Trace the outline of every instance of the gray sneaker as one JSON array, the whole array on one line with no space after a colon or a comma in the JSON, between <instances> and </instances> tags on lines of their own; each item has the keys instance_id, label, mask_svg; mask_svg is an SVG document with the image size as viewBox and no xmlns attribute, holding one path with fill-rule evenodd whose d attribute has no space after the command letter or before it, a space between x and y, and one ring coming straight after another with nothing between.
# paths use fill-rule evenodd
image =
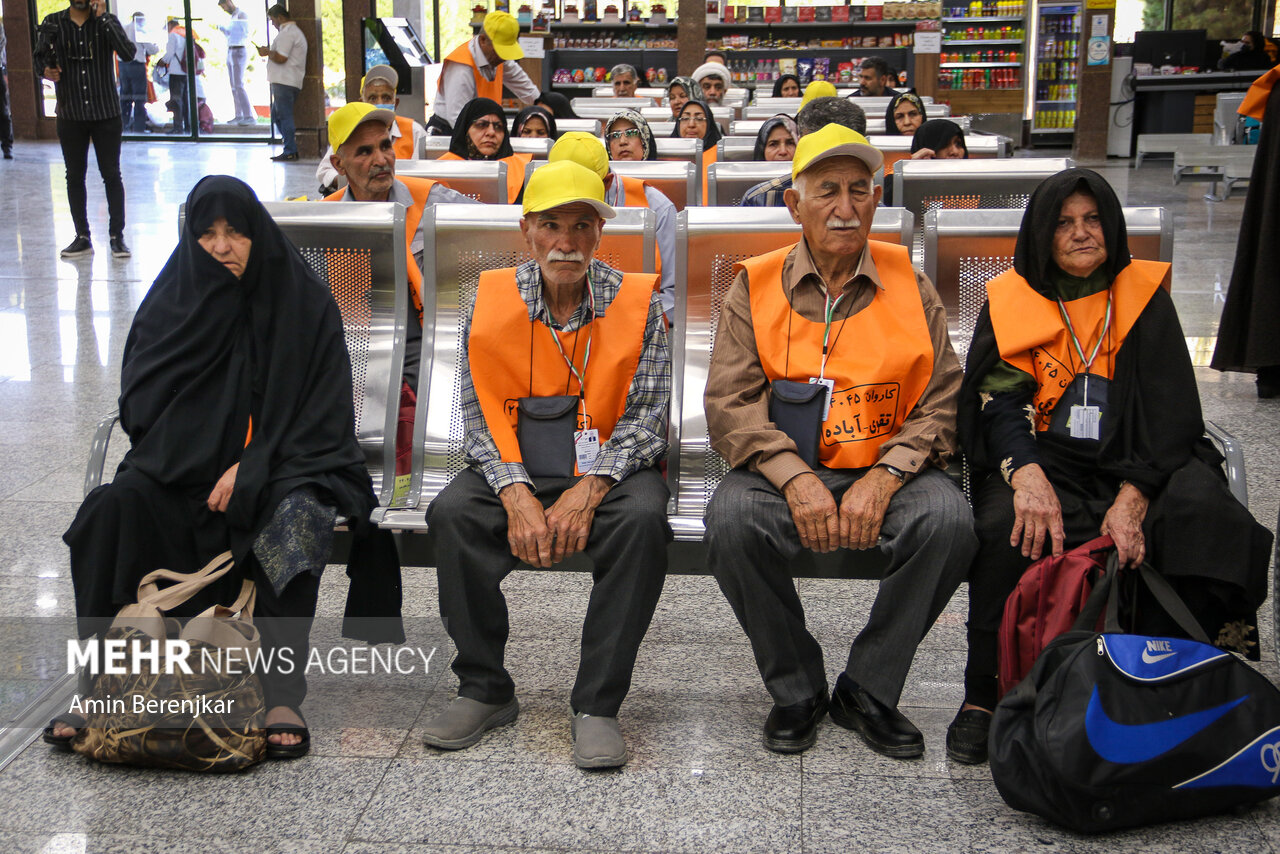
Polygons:
<instances>
[{"instance_id":1,"label":"gray sneaker","mask_svg":"<svg viewBox=\"0 0 1280 854\"><path fill-rule=\"evenodd\" d=\"M463 749L474 745L486 731L510 724L516 720L519 710L518 701L514 698L506 704L488 704L459 696L454 699L446 709L427 723L424 728L424 741L426 745L447 750Z\"/></svg>"},{"instance_id":2,"label":"gray sneaker","mask_svg":"<svg viewBox=\"0 0 1280 854\"><path fill-rule=\"evenodd\" d=\"M617 718L576 713L572 720L572 732L574 745L573 756L576 766L586 769L596 769L620 767L629 760L629 754L619 728Z\"/></svg>"}]
</instances>

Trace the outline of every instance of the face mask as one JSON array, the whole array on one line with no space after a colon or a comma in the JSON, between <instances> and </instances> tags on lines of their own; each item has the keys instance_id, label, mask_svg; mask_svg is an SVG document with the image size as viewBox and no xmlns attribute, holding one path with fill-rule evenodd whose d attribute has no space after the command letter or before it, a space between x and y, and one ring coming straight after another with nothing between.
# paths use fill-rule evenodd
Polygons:
<instances>
[{"instance_id":1,"label":"face mask","mask_svg":"<svg viewBox=\"0 0 1280 854\"><path fill-rule=\"evenodd\" d=\"M379 109L384 109L394 111L397 106L393 103L391 104L378 104L373 106Z\"/></svg>"},{"instance_id":2,"label":"face mask","mask_svg":"<svg viewBox=\"0 0 1280 854\"><path fill-rule=\"evenodd\" d=\"M141 30L145 29L146 23L145 18L139 17L134 19L135 30Z\"/></svg>"}]
</instances>

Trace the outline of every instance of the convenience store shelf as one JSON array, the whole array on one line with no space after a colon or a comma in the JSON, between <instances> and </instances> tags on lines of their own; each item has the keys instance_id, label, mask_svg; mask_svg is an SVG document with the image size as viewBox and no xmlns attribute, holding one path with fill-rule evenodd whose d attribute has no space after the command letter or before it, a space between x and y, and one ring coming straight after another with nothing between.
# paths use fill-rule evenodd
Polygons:
<instances>
[{"instance_id":1,"label":"convenience store shelf","mask_svg":"<svg viewBox=\"0 0 1280 854\"><path fill-rule=\"evenodd\" d=\"M995 68L1022 67L1024 63L1018 62L946 62L939 65L940 68L954 68L958 69L969 68Z\"/></svg>"},{"instance_id":2,"label":"convenience store shelf","mask_svg":"<svg viewBox=\"0 0 1280 854\"><path fill-rule=\"evenodd\" d=\"M1052 128L1034 128L1029 132L1034 135L1073 135L1075 132L1074 128L1062 128L1058 129Z\"/></svg>"},{"instance_id":3,"label":"convenience store shelf","mask_svg":"<svg viewBox=\"0 0 1280 854\"><path fill-rule=\"evenodd\" d=\"M1023 44L1023 39L955 39L951 40L945 40L941 43L945 46L959 47L963 46L998 45L1018 45Z\"/></svg>"},{"instance_id":4,"label":"convenience store shelf","mask_svg":"<svg viewBox=\"0 0 1280 854\"><path fill-rule=\"evenodd\" d=\"M1075 104L1078 100L1073 98L1071 99L1061 99L1057 100L1043 99L1036 99L1035 104L1041 104L1051 105L1056 104Z\"/></svg>"},{"instance_id":5,"label":"convenience store shelf","mask_svg":"<svg viewBox=\"0 0 1280 854\"><path fill-rule=\"evenodd\" d=\"M943 23L995 22L997 21L1008 22L1024 21L1025 16L980 16L958 17L945 17L941 19Z\"/></svg>"},{"instance_id":6,"label":"convenience store shelf","mask_svg":"<svg viewBox=\"0 0 1280 854\"><path fill-rule=\"evenodd\" d=\"M810 29L835 26L843 27L874 28L914 28L919 21L915 19L910 20L876 21L821 22L795 23L791 22L779 23L756 22L740 23L707 23L707 30L742 29L778 29L782 30L803 29Z\"/></svg>"}]
</instances>

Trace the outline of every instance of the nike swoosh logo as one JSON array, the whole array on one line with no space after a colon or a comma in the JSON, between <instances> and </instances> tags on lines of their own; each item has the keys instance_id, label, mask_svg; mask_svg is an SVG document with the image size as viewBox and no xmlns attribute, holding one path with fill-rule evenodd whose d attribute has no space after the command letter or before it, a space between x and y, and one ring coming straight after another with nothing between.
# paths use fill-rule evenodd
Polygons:
<instances>
[{"instance_id":1,"label":"nike swoosh logo","mask_svg":"<svg viewBox=\"0 0 1280 854\"><path fill-rule=\"evenodd\" d=\"M1171 652L1153 656L1148 650L1144 650L1141 657L1143 662L1149 664L1155 664L1176 654L1175 652Z\"/></svg>"},{"instance_id":2,"label":"nike swoosh logo","mask_svg":"<svg viewBox=\"0 0 1280 854\"><path fill-rule=\"evenodd\" d=\"M1133 764L1148 761L1173 749L1202 731L1248 698L1249 694L1219 706L1188 714L1142 724L1120 724L1111 719L1103 707L1096 684L1085 715L1085 727L1088 740L1095 752L1106 761L1118 764Z\"/></svg>"}]
</instances>

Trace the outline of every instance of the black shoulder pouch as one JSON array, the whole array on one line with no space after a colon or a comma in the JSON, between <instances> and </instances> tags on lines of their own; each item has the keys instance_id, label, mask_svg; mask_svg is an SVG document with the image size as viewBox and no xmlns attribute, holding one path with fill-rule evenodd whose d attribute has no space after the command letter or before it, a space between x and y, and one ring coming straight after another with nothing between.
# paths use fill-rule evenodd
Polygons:
<instances>
[{"instance_id":1,"label":"black shoulder pouch","mask_svg":"<svg viewBox=\"0 0 1280 854\"><path fill-rule=\"evenodd\" d=\"M1048 432L1059 436L1072 438L1069 422L1072 406L1086 406L1085 393L1085 374L1077 374L1063 392L1051 414ZM1110 379L1100 375L1088 374L1088 396L1087 405L1097 407L1099 411L1099 431L1107 422Z\"/></svg>"},{"instance_id":2,"label":"black shoulder pouch","mask_svg":"<svg viewBox=\"0 0 1280 854\"><path fill-rule=\"evenodd\" d=\"M818 465L818 444L826 402L827 386L822 384L783 380L774 380L771 384L771 393L769 407L769 417L796 445L799 456L813 469Z\"/></svg>"},{"instance_id":3,"label":"black shoulder pouch","mask_svg":"<svg viewBox=\"0 0 1280 854\"><path fill-rule=\"evenodd\" d=\"M517 438L525 470L532 477L573 477L575 473L574 434L577 427L577 411L579 399L576 395L518 398Z\"/></svg>"}]
</instances>

